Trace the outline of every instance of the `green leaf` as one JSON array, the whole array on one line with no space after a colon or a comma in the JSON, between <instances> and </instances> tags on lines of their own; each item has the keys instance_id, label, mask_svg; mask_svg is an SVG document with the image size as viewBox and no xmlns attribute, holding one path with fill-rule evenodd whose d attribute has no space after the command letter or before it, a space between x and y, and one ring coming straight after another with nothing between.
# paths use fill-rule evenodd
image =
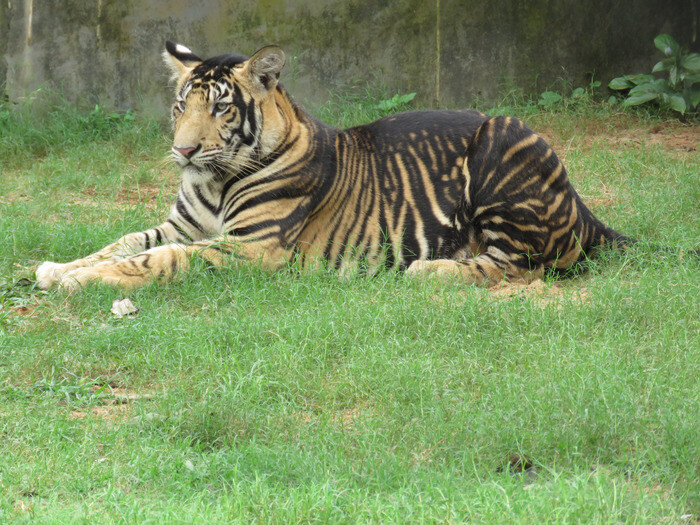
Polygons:
<instances>
[{"instance_id":1,"label":"green leaf","mask_svg":"<svg viewBox=\"0 0 700 525\"><path fill-rule=\"evenodd\" d=\"M680 46L670 35L666 34L660 34L654 39L654 43L657 48L667 56L671 56L679 50Z\"/></svg>"},{"instance_id":2,"label":"green leaf","mask_svg":"<svg viewBox=\"0 0 700 525\"><path fill-rule=\"evenodd\" d=\"M378 103L374 108L385 111L392 111L398 109L403 106L409 103L416 95L416 93L410 93L402 95L396 94L390 99L383 100Z\"/></svg>"},{"instance_id":3,"label":"green leaf","mask_svg":"<svg viewBox=\"0 0 700 525\"><path fill-rule=\"evenodd\" d=\"M663 87L654 82L647 83L638 85L631 89L629 95L633 96L636 95L640 95L649 93L658 94L662 93L664 91Z\"/></svg>"},{"instance_id":4,"label":"green leaf","mask_svg":"<svg viewBox=\"0 0 700 525\"><path fill-rule=\"evenodd\" d=\"M648 92L634 95L627 97L623 103L624 106L631 106L643 104L650 101L654 100L661 96L659 93L654 93Z\"/></svg>"},{"instance_id":5,"label":"green leaf","mask_svg":"<svg viewBox=\"0 0 700 525\"><path fill-rule=\"evenodd\" d=\"M696 53L691 53L681 59L681 66L687 70L692 73L700 73L700 54Z\"/></svg>"},{"instance_id":6,"label":"green leaf","mask_svg":"<svg viewBox=\"0 0 700 525\"><path fill-rule=\"evenodd\" d=\"M624 77L619 77L611 80L608 86L610 89L617 90L622 90L632 88L635 84L631 82L631 81Z\"/></svg>"},{"instance_id":7,"label":"green leaf","mask_svg":"<svg viewBox=\"0 0 700 525\"><path fill-rule=\"evenodd\" d=\"M695 109L700 103L700 86L697 86L690 89L688 97L690 104L690 109Z\"/></svg>"},{"instance_id":8,"label":"green leaf","mask_svg":"<svg viewBox=\"0 0 700 525\"><path fill-rule=\"evenodd\" d=\"M573 98L577 98L581 97L585 95L585 90L582 88L580 87L573 90L572 95Z\"/></svg>"},{"instance_id":9,"label":"green leaf","mask_svg":"<svg viewBox=\"0 0 700 525\"><path fill-rule=\"evenodd\" d=\"M700 82L700 73L693 73L695 74L690 74L686 75L685 80L684 78L686 86L691 86L696 83Z\"/></svg>"},{"instance_id":10,"label":"green leaf","mask_svg":"<svg viewBox=\"0 0 700 525\"><path fill-rule=\"evenodd\" d=\"M547 107L551 107L562 99L562 96L558 93L549 91L545 91L540 95L540 99L538 102L539 105Z\"/></svg>"},{"instance_id":11,"label":"green leaf","mask_svg":"<svg viewBox=\"0 0 700 525\"><path fill-rule=\"evenodd\" d=\"M662 79L657 79L653 81L652 85L654 90L661 93L671 93L674 91L671 87L668 80L661 78Z\"/></svg>"},{"instance_id":12,"label":"green leaf","mask_svg":"<svg viewBox=\"0 0 700 525\"><path fill-rule=\"evenodd\" d=\"M635 86L652 82L657 79L652 75L645 75L642 74L638 75L625 75L621 77L613 78L607 86L611 89L629 89Z\"/></svg>"},{"instance_id":13,"label":"green leaf","mask_svg":"<svg viewBox=\"0 0 700 525\"><path fill-rule=\"evenodd\" d=\"M672 109L682 114L684 114L687 108L686 102L684 98L680 95L669 95L666 100Z\"/></svg>"},{"instance_id":14,"label":"green leaf","mask_svg":"<svg viewBox=\"0 0 700 525\"><path fill-rule=\"evenodd\" d=\"M398 100L400 104L406 104L411 101L415 98L416 94L415 92L411 93L410 93L402 95L398 97Z\"/></svg>"},{"instance_id":15,"label":"green leaf","mask_svg":"<svg viewBox=\"0 0 700 525\"><path fill-rule=\"evenodd\" d=\"M653 73L658 72L665 71L671 68L676 62L675 58L667 58L662 60L655 64L652 70Z\"/></svg>"},{"instance_id":16,"label":"green leaf","mask_svg":"<svg viewBox=\"0 0 700 525\"><path fill-rule=\"evenodd\" d=\"M653 75L645 74L638 74L634 75L627 75L624 77L636 85L654 82L655 78Z\"/></svg>"},{"instance_id":17,"label":"green leaf","mask_svg":"<svg viewBox=\"0 0 700 525\"><path fill-rule=\"evenodd\" d=\"M669 73L669 80L671 85L674 89L677 84L679 80L679 73L678 69L675 65L670 68Z\"/></svg>"}]
</instances>

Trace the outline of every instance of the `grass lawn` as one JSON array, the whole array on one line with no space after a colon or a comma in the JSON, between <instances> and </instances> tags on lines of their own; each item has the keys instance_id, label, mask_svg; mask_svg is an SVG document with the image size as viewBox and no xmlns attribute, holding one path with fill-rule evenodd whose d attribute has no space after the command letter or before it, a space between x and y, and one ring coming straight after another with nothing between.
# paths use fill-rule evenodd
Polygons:
<instances>
[{"instance_id":1,"label":"grass lawn","mask_svg":"<svg viewBox=\"0 0 700 525\"><path fill-rule=\"evenodd\" d=\"M268 273L247 264L213 271L200 268L171 283L155 283L127 294L140 312L120 319L110 312L113 300L127 296L119 290L97 286L73 295L35 290L26 280L42 260L65 262L99 249L125 233L161 223L177 190L177 173L161 160L169 150L167 135L154 123L97 109L83 114L51 102L17 109L0 108L0 522L77 523L697 523L700 516L700 282L697 260L680 253L700 246L700 126L629 114L593 104L543 111L531 106L494 108L492 114L513 113L544 134L566 164L574 184L597 216L623 234L672 248L661 255L644 242L624 255L607 253L581 277L486 289L453 282L409 280L390 272L372 279L344 278L325 273ZM337 98L317 112L328 122L349 125L378 116L369 98ZM522 473L513 454L530 464Z\"/></svg>"}]
</instances>

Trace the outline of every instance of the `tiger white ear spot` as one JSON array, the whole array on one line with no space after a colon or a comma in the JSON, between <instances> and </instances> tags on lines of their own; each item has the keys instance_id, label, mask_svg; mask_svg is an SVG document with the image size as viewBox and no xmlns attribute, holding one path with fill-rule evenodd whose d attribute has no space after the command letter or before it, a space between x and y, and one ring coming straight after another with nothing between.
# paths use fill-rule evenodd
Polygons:
<instances>
[{"instance_id":1,"label":"tiger white ear spot","mask_svg":"<svg viewBox=\"0 0 700 525\"><path fill-rule=\"evenodd\" d=\"M202 60L189 49L186 46L169 41L165 42L165 50L163 54L164 61L171 71L171 78L176 81L189 74Z\"/></svg>"},{"instance_id":2,"label":"tiger white ear spot","mask_svg":"<svg viewBox=\"0 0 700 525\"><path fill-rule=\"evenodd\" d=\"M265 90L269 91L275 88L278 82L280 73L286 62L286 56L282 49L277 46L266 46L255 53L248 61L248 71L249 75L254 82Z\"/></svg>"},{"instance_id":3,"label":"tiger white ear spot","mask_svg":"<svg viewBox=\"0 0 700 525\"><path fill-rule=\"evenodd\" d=\"M182 55L187 54L193 54L193 53L190 49L185 46L180 44L176 44L175 49L177 53Z\"/></svg>"}]
</instances>

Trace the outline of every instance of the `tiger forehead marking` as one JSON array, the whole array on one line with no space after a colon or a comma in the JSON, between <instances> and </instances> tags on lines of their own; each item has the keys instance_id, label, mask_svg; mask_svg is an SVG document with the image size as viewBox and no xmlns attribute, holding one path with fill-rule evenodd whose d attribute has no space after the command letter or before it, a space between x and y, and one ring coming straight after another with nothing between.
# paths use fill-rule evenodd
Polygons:
<instances>
[{"instance_id":1,"label":"tiger forehead marking","mask_svg":"<svg viewBox=\"0 0 700 525\"><path fill-rule=\"evenodd\" d=\"M236 82L235 78L233 74L229 74L222 78L215 79L211 78L203 78L194 76L186 81L181 91L181 96L185 97L191 90L200 90L209 94L210 100L231 95L233 91L233 86Z\"/></svg>"}]
</instances>

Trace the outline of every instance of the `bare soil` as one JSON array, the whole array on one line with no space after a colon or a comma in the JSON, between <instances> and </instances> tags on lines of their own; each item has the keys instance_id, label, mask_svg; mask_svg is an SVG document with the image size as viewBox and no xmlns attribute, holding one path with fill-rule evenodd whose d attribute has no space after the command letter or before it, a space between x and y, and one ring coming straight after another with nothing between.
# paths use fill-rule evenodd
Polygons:
<instances>
[{"instance_id":1,"label":"bare soil","mask_svg":"<svg viewBox=\"0 0 700 525\"><path fill-rule=\"evenodd\" d=\"M536 129L560 156L570 147L571 140L575 138L576 146L584 150L589 150L603 144L609 149L642 148L656 146L683 155L697 153L700 147L700 126L696 124L689 124L674 120L659 122L645 122L628 115L620 115L611 120L580 120L572 123L572 128L565 130L556 130L546 124Z\"/></svg>"},{"instance_id":2,"label":"bare soil","mask_svg":"<svg viewBox=\"0 0 700 525\"><path fill-rule=\"evenodd\" d=\"M499 299L526 298L530 300L540 307L545 307L553 304L560 305L560 299L584 303L590 299L590 293L583 288L579 288L573 289L556 284L548 285L538 278L530 283L526 283L522 281L502 281L489 288L490 293L493 298Z\"/></svg>"},{"instance_id":3,"label":"bare soil","mask_svg":"<svg viewBox=\"0 0 700 525\"><path fill-rule=\"evenodd\" d=\"M126 421L130 416L136 401L147 400L152 398L153 394L139 392L119 387L111 387L109 396L104 398L102 405L96 406L83 410L72 410L69 415L71 419L81 420L90 416L110 422ZM96 386L94 390L102 387Z\"/></svg>"}]
</instances>

